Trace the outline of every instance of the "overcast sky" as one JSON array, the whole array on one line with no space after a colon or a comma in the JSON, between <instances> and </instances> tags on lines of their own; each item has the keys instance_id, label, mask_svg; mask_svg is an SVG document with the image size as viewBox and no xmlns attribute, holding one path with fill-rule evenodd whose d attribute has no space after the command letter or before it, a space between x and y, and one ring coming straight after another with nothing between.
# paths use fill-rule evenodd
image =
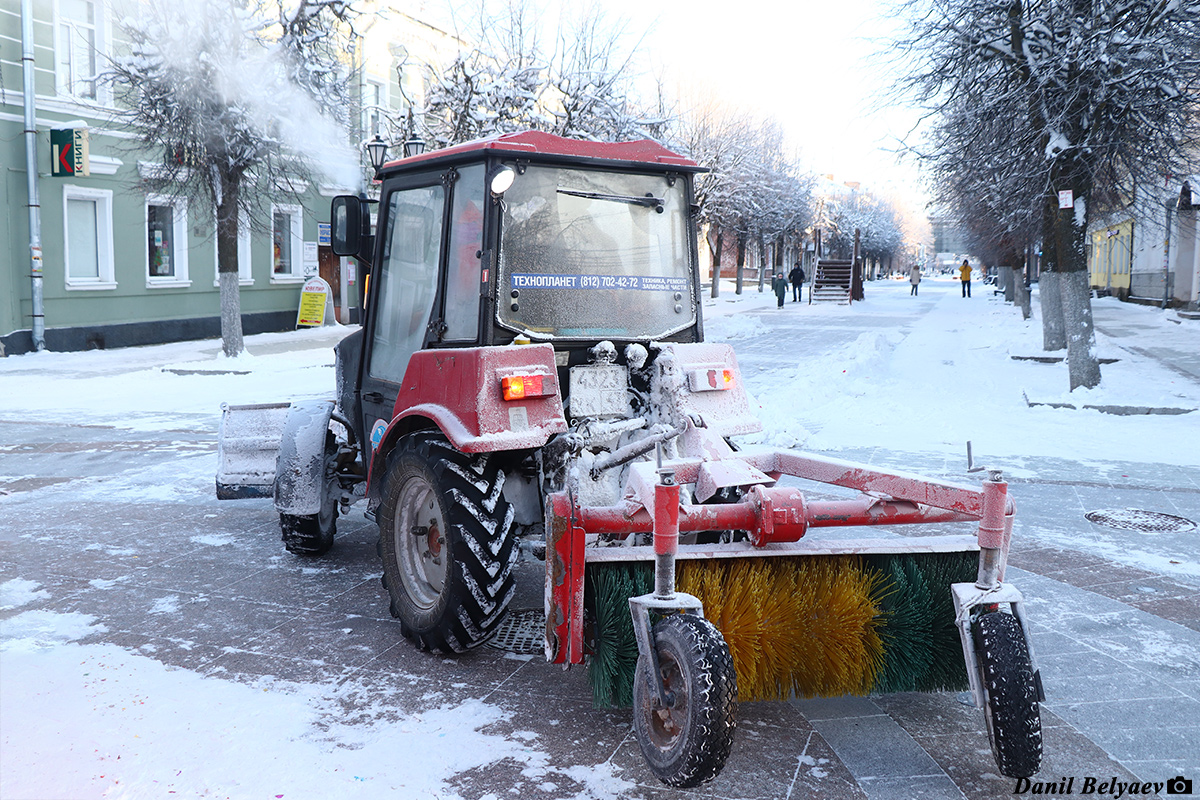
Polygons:
<instances>
[{"instance_id":1,"label":"overcast sky","mask_svg":"<svg viewBox=\"0 0 1200 800\"><path fill-rule=\"evenodd\" d=\"M838 182L851 181L904 198L919 212L927 199L914 165L897 166L893 151L917 120L916 113L881 98L892 82L883 53L901 24L887 13L893 0L802 0L798 4L769 0L594 0L611 21L626 20L632 46L637 36L648 31L638 51L639 67L666 79L668 90L722 99L727 104L746 108L757 117L774 116L779 120L805 166L817 174L833 174ZM552 45L558 8L578 9L579 0L526 0L545 9L543 45ZM449 7L470 8L481 0L441 0ZM482 0L490 12L502 13L505 0Z\"/></svg>"},{"instance_id":2,"label":"overcast sky","mask_svg":"<svg viewBox=\"0 0 1200 800\"><path fill-rule=\"evenodd\" d=\"M886 16L888 5L882 0L824 0L820 2L783 3L770 0L602 0L603 8L631 20L631 30L653 25L643 49L654 67L709 88L716 95L778 117L811 169L820 174L833 173L838 181L858 181L876 188L892 182L905 194L920 194L915 167L896 167L894 155L886 151L917 122L916 112L880 101L892 81L881 54L900 23Z\"/></svg>"}]
</instances>

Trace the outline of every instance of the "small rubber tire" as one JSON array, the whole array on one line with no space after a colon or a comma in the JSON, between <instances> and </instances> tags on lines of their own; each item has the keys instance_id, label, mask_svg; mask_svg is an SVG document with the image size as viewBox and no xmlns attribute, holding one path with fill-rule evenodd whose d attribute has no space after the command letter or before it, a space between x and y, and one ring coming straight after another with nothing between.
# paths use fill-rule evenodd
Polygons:
<instances>
[{"instance_id":1,"label":"small rubber tire","mask_svg":"<svg viewBox=\"0 0 1200 800\"><path fill-rule=\"evenodd\" d=\"M675 697L672 706L664 709L659 700L651 661L645 653L638 657L633 688L634 731L648 766L660 780L672 787L691 788L712 780L720 773L731 751L736 725L737 683L732 658L722 634L707 620L694 614L680 613L666 617L654 625L653 634L664 686Z\"/></svg>"},{"instance_id":2,"label":"small rubber tire","mask_svg":"<svg viewBox=\"0 0 1200 800\"><path fill-rule=\"evenodd\" d=\"M459 452L439 433L417 432L402 439L391 462L377 515L384 572L383 582L389 594L391 614L400 620L402 633L423 649L445 653L463 652L487 641L499 626L515 593L514 568L520 553L514 529L515 512L502 494L504 475L491 454L470 455Z\"/></svg>"},{"instance_id":3,"label":"small rubber tire","mask_svg":"<svg viewBox=\"0 0 1200 800\"><path fill-rule=\"evenodd\" d=\"M1007 777L1028 778L1039 771L1042 757L1042 733L1037 690L1025 635L1016 617L1008 613L996 611L981 615L974 625L973 635L986 701L984 710L991 749L1000 772Z\"/></svg>"},{"instance_id":4,"label":"small rubber tire","mask_svg":"<svg viewBox=\"0 0 1200 800\"><path fill-rule=\"evenodd\" d=\"M333 459L336 454L337 443L330 434L327 438L324 469L325 483L323 488L321 510L318 514L304 515L280 514L280 526L285 549L290 553L303 556L321 556L332 548L336 531L336 520L338 516L338 482L333 470Z\"/></svg>"}]
</instances>

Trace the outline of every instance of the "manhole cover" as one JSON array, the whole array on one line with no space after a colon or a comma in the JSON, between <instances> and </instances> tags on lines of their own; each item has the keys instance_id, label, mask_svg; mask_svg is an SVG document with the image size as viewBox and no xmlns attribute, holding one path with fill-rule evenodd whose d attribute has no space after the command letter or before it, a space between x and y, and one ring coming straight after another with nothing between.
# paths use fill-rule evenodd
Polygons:
<instances>
[{"instance_id":1,"label":"manhole cover","mask_svg":"<svg viewBox=\"0 0 1200 800\"><path fill-rule=\"evenodd\" d=\"M544 653L545 627L545 619L544 612L536 610L510 612L501 623L493 637L486 643L489 647L517 654L531 655Z\"/></svg>"},{"instance_id":2,"label":"manhole cover","mask_svg":"<svg viewBox=\"0 0 1200 800\"><path fill-rule=\"evenodd\" d=\"M1089 512L1084 516L1091 522L1113 528L1151 533L1164 532L1180 532L1194 529L1197 525L1190 520L1179 516L1131 508L1103 510Z\"/></svg>"}]
</instances>

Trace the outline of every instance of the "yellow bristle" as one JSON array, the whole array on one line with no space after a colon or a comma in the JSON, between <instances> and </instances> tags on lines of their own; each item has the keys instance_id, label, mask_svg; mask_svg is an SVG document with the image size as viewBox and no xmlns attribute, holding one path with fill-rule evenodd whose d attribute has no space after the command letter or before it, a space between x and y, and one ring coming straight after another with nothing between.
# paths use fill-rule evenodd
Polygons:
<instances>
[{"instance_id":1,"label":"yellow bristle","mask_svg":"<svg viewBox=\"0 0 1200 800\"><path fill-rule=\"evenodd\" d=\"M878 606L872 597L878 593L879 573L867 570L857 557L806 557L789 559L741 559L682 562L679 573L679 590L698 596L704 605L705 615L724 635L733 657L741 700L785 699L789 696L833 696L868 692L882 664L883 648L877 629Z\"/></svg>"}]
</instances>

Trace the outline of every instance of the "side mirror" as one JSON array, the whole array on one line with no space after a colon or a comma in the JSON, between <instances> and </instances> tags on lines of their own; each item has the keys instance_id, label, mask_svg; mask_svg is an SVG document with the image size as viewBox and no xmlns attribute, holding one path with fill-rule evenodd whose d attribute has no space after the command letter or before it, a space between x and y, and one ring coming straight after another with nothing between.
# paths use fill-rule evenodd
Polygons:
<instances>
[{"instance_id":1,"label":"side mirror","mask_svg":"<svg viewBox=\"0 0 1200 800\"><path fill-rule=\"evenodd\" d=\"M361 244L362 226L362 202L358 197L344 195L333 198L331 208L331 249L336 256L358 257Z\"/></svg>"}]
</instances>

